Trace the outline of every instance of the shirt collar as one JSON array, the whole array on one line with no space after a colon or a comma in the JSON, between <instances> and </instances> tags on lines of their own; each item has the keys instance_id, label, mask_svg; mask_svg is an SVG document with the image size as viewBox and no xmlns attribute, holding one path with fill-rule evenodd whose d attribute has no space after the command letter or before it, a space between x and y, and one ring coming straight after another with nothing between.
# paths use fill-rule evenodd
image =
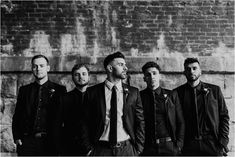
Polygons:
<instances>
[{"instance_id":1,"label":"shirt collar","mask_svg":"<svg viewBox=\"0 0 235 157\"><path fill-rule=\"evenodd\" d=\"M49 80L47 81L43 84L42 85L38 84L35 80L35 85L42 88L47 88L49 85Z\"/></svg>"},{"instance_id":2,"label":"shirt collar","mask_svg":"<svg viewBox=\"0 0 235 157\"><path fill-rule=\"evenodd\" d=\"M148 89L148 90L157 94L158 95L162 94L161 93L161 87L159 85L159 87L154 90L153 90L149 88Z\"/></svg>"},{"instance_id":3,"label":"shirt collar","mask_svg":"<svg viewBox=\"0 0 235 157\"><path fill-rule=\"evenodd\" d=\"M161 93L161 88L159 87L155 89L154 92L158 95L162 94Z\"/></svg>"},{"instance_id":4,"label":"shirt collar","mask_svg":"<svg viewBox=\"0 0 235 157\"><path fill-rule=\"evenodd\" d=\"M106 87L110 90L112 90L112 89L114 85L113 83L106 79L105 82ZM122 91L122 82L120 81L114 86L116 86L118 91Z\"/></svg>"},{"instance_id":5,"label":"shirt collar","mask_svg":"<svg viewBox=\"0 0 235 157\"><path fill-rule=\"evenodd\" d=\"M188 84L187 84L189 89L196 89L197 91L201 91L202 87L202 85L201 80L198 85L196 87L192 87Z\"/></svg>"}]
</instances>

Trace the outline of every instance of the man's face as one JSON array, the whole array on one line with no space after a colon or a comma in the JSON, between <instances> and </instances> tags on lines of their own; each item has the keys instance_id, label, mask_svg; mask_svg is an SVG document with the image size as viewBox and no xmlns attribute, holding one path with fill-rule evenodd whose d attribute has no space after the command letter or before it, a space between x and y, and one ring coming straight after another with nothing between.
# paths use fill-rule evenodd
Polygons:
<instances>
[{"instance_id":1,"label":"man's face","mask_svg":"<svg viewBox=\"0 0 235 157\"><path fill-rule=\"evenodd\" d=\"M74 71L73 75L72 77L74 82L76 86L80 86L82 87L88 85L89 81L89 74L86 68L84 67L82 67Z\"/></svg>"},{"instance_id":2,"label":"man's face","mask_svg":"<svg viewBox=\"0 0 235 157\"><path fill-rule=\"evenodd\" d=\"M195 63L191 63L185 66L184 73L186 77L189 82L193 82L197 80L198 80L201 75L201 71L200 66L196 61Z\"/></svg>"},{"instance_id":3,"label":"man's face","mask_svg":"<svg viewBox=\"0 0 235 157\"><path fill-rule=\"evenodd\" d=\"M32 65L32 69L33 75L34 75L36 79L40 80L46 77L47 77L47 75L50 69L50 67L47 62L45 58L37 58L33 60Z\"/></svg>"},{"instance_id":4,"label":"man's face","mask_svg":"<svg viewBox=\"0 0 235 157\"><path fill-rule=\"evenodd\" d=\"M126 67L126 63L124 59L122 58L115 58L111 63L112 68L111 72L112 72L113 77L121 79L125 79L127 76L127 72L128 68Z\"/></svg>"},{"instance_id":5,"label":"man's face","mask_svg":"<svg viewBox=\"0 0 235 157\"><path fill-rule=\"evenodd\" d=\"M146 70L144 74L144 80L147 84L148 88L153 89L155 89L159 87L160 75L159 70L155 67L151 67L147 69Z\"/></svg>"}]
</instances>

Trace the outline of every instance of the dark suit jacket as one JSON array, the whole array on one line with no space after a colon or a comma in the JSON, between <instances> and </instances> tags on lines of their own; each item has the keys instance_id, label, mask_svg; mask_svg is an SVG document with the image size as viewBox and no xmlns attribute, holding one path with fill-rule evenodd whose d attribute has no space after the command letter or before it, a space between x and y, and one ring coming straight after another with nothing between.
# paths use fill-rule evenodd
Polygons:
<instances>
[{"instance_id":1,"label":"dark suit jacket","mask_svg":"<svg viewBox=\"0 0 235 157\"><path fill-rule=\"evenodd\" d=\"M178 147L182 148L184 139L185 127L183 115L181 105L179 101L177 93L166 89L160 88L161 90L161 96L162 98L165 102L165 106L167 114L167 127L172 139ZM153 112L151 106L151 94L152 94L150 90L146 88L146 89L140 92L142 102L144 110L145 122L145 145L147 148L147 145L151 145L152 138L150 132L151 126L150 122L152 122L153 121L149 118L152 118L150 113Z\"/></svg>"},{"instance_id":2,"label":"dark suit jacket","mask_svg":"<svg viewBox=\"0 0 235 157\"><path fill-rule=\"evenodd\" d=\"M134 147L137 151L141 152L143 151L144 139L144 125L145 127L143 111L141 100L138 89L134 87L129 86L125 84L123 84L124 93L123 100L124 98L123 115L123 122L124 128L129 135L131 139L131 141ZM106 111L105 90L105 83L103 82L87 89L87 93L86 93L84 102L88 108L88 120L90 135L90 141L92 146L94 146L99 140L104 130L105 122Z\"/></svg>"},{"instance_id":3,"label":"dark suit jacket","mask_svg":"<svg viewBox=\"0 0 235 157\"><path fill-rule=\"evenodd\" d=\"M229 117L228 112L223 95L219 86L214 85L202 82L201 81L202 87L203 90L204 88L204 96L205 108L206 118L207 116L211 127L211 129L213 132L218 141L218 143L222 145L226 148L229 140L228 136L229 132ZM178 93L183 110L183 113L186 121L187 118L189 113L188 104L185 103L184 94L185 96L185 89L187 85L188 84L185 84L175 89ZM186 139L189 138L185 136L185 141L190 139ZM188 127L186 124L186 128Z\"/></svg>"},{"instance_id":4,"label":"dark suit jacket","mask_svg":"<svg viewBox=\"0 0 235 157\"><path fill-rule=\"evenodd\" d=\"M59 102L61 109L58 113L62 113L57 116L57 123L59 123L59 127L57 131L62 131L59 133L62 138L62 143L60 147L61 155L73 155L82 156L86 155L87 151L85 146L83 142L87 137L88 136L86 131L83 126L84 118L84 108L82 102L82 92L81 92L76 88L71 91L65 94L61 97L60 98Z\"/></svg>"},{"instance_id":5,"label":"dark suit jacket","mask_svg":"<svg viewBox=\"0 0 235 157\"><path fill-rule=\"evenodd\" d=\"M33 133L34 117L35 119L34 111L36 107L35 98L36 97L37 97L35 92L32 92L33 88L35 88L35 84L36 82L20 87L18 94L16 106L14 115L13 116L12 126L13 136L14 140L21 139L22 139L26 136L29 136L35 133ZM49 102L47 102L47 107L48 117L46 117L47 121L47 128L49 140L51 142L55 140L56 140L53 133L53 129L55 117L56 103L54 103L57 97L59 97L61 94L66 92L66 88L65 87L55 83L48 81L47 91L48 93L49 98Z\"/></svg>"}]
</instances>

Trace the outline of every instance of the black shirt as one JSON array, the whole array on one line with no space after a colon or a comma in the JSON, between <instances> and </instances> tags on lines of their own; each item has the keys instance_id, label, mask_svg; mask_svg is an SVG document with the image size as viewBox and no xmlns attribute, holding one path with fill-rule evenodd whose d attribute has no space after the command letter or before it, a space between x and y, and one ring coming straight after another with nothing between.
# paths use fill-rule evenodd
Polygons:
<instances>
[{"instance_id":1,"label":"black shirt","mask_svg":"<svg viewBox=\"0 0 235 157\"><path fill-rule=\"evenodd\" d=\"M35 82L34 85L35 89L34 87L32 91L33 92L36 94L34 102L36 103L32 105L35 105L34 116L34 131L35 133L40 132L47 132L46 128L47 124L47 114L48 110L49 100L51 97L54 91L53 89L48 89L48 87L49 81L48 81L42 85L39 84Z\"/></svg>"},{"instance_id":2,"label":"black shirt","mask_svg":"<svg viewBox=\"0 0 235 157\"><path fill-rule=\"evenodd\" d=\"M185 92L185 100L186 104L183 105L190 107L189 108L189 110L191 114L187 114L189 115L189 117L185 117L186 127L186 134L187 136L191 136L191 138L197 137L198 136L210 134L210 129L208 124L206 115L205 110L204 93L202 88L201 81L197 86L193 88L188 84L186 89Z\"/></svg>"},{"instance_id":3,"label":"black shirt","mask_svg":"<svg viewBox=\"0 0 235 157\"><path fill-rule=\"evenodd\" d=\"M169 137L169 133L167 127L166 111L165 104L165 99L163 95L160 87L158 87L158 88L153 91L152 91L154 95L154 104L153 108L154 114L154 125L155 135L154 135L156 139L161 138Z\"/></svg>"}]
</instances>

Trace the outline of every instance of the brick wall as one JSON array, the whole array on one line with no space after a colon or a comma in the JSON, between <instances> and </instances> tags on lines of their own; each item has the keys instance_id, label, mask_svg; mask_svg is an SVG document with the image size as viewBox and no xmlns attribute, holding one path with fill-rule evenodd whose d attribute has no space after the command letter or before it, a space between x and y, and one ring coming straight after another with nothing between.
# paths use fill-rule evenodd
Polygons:
<instances>
[{"instance_id":1,"label":"brick wall","mask_svg":"<svg viewBox=\"0 0 235 157\"><path fill-rule=\"evenodd\" d=\"M11 125L11 119L14 112L15 103L18 89L22 85L34 81L30 71L30 60L33 55L41 53L49 57L51 62L51 67L50 78L55 81L66 86L68 91L74 87L69 74L72 67L75 63L89 63L91 68L92 75L91 84L95 84L104 80L105 76L102 62L105 56L113 51L120 50L127 56L127 64L129 68L130 80L131 84L142 89L146 87L140 69L145 62L152 60L158 62L163 70L161 85L167 88L172 89L185 82L185 78L182 74L184 59L189 56L195 56L199 58L202 64L202 68L204 73L202 80L219 85L222 90L229 109L231 127L229 148L233 153L234 149L234 125L235 121L234 110L234 79L235 75L234 62L234 1L230 0L160 0L138 1L90 1L86 0L80 1L73 0L69 1L58 0L44 1L23 1L1 0L1 99L0 104L1 110L0 114L1 122L1 153L10 154L16 150L12 140Z\"/></svg>"}]
</instances>

